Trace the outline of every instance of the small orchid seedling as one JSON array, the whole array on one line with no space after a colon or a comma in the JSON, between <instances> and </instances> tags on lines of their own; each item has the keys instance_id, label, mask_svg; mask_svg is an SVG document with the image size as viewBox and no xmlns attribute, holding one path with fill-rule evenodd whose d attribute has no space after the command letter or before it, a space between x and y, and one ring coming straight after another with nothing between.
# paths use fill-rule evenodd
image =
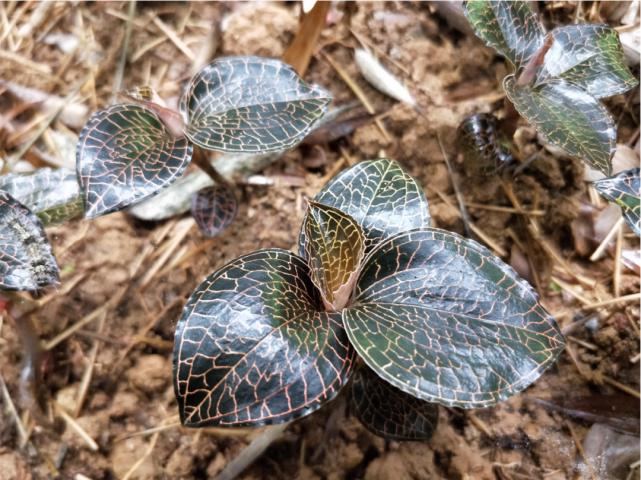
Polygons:
<instances>
[{"instance_id":1,"label":"small orchid seedling","mask_svg":"<svg viewBox=\"0 0 641 480\"><path fill-rule=\"evenodd\" d=\"M409 440L430 438L437 421L436 404L465 408L487 407L504 400L529 386L554 362L564 347L564 339L555 321L538 301L535 291L507 265L473 240L432 227L426 199L421 187L394 160L381 159L359 163L336 176L309 203L299 237L299 256L283 249L263 249L236 259L212 274L191 294L176 328L173 365L174 386L182 424L191 427L215 426L232 427L285 423L309 414L334 398L353 376L351 401L355 412L367 428L384 437Z\"/></svg>"},{"instance_id":2,"label":"small orchid seedling","mask_svg":"<svg viewBox=\"0 0 641 480\"><path fill-rule=\"evenodd\" d=\"M255 57L229 57L219 59L205 67L192 78L181 97L179 112L169 109L150 88L144 86L126 93L132 103L114 105L93 114L80 135L76 155L76 165L86 217L91 218L120 210L154 195L180 178L192 159L213 178L218 187L199 191L192 203L192 212L203 232L211 236L217 234L232 221L236 211L236 199L230 186L201 154L199 149L223 152L241 152L264 153L278 151L292 147L303 139L326 111L332 97L325 89L304 83L292 68L277 60Z\"/></svg>"},{"instance_id":3,"label":"small orchid seedling","mask_svg":"<svg viewBox=\"0 0 641 480\"><path fill-rule=\"evenodd\" d=\"M465 14L478 37L512 63L514 72L503 79L503 88L516 109L551 144L562 149L569 156L580 158L592 167L607 175L611 174L611 159L616 146L616 125L600 99L623 93L637 86L638 82L626 66L624 55L616 30L606 25L584 24L562 26L546 32L527 1L492 0L470 0L465 3Z\"/></svg>"}]
</instances>

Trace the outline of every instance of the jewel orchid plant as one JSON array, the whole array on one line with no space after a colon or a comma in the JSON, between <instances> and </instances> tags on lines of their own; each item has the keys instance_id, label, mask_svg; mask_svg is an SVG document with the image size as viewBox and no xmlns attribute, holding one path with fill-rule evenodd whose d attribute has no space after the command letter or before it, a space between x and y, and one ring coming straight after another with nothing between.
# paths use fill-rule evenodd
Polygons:
<instances>
[{"instance_id":1,"label":"jewel orchid plant","mask_svg":"<svg viewBox=\"0 0 641 480\"><path fill-rule=\"evenodd\" d=\"M337 175L309 203L299 236L299 255L280 249L263 249L238 258L207 277L190 296L176 329L173 364L174 387L182 423L190 427L214 426L235 427L283 423L310 414L335 397L353 375L352 397L354 410L363 423L376 434L399 439L422 439L430 437L436 423L436 404L465 408L487 407L504 400L532 384L556 359L565 346L563 337L554 319L539 303L535 291L508 266L475 241L432 227L426 199L418 183L393 160L381 159L359 163Z\"/></svg>"}]
</instances>

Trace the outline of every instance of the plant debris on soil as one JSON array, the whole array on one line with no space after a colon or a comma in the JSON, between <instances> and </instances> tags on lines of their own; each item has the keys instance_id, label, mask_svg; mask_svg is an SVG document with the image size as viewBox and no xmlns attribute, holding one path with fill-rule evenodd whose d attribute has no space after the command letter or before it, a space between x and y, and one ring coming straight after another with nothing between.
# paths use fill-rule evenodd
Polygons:
<instances>
[{"instance_id":1,"label":"plant debris on soil","mask_svg":"<svg viewBox=\"0 0 641 480\"><path fill-rule=\"evenodd\" d=\"M351 414L342 395L320 411L294 423L240 478L253 479L504 479L639 478L639 282L638 239L617 221L620 215L585 182L584 163L547 150L524 120L512 120L521 163L518 167L487 178L467 176L456 143L456 128L469 114L491 112L504 119L507 109L500 81L508 72L505 62L431 3L333 3L304 77L332 91L334 108L358 100L335 66L359 86L377 116L367 121L362 112L351 112L354 119L285 154L260 174L274 181L263 187L244 180L237 220L217 238L206 239L190 217L146 224L122 212L89 221L82 220L46 229L61 269L61 285L39 297L40 308L32 314L45 348L43 367L47 423L36 421L20 401L21 348L12 318L0 317L0 479L214 478L262 430L186 429L180 426L172 385L171 356L175 325L188 295L207 274L239 256L264 247L294 248L307 200L334 174L357 161L385 156L399 161L425 188L435 226L463 234L465 227L452 182L460 189L475 239L489 247L532 283L569 340L565 354L531 388L496 407L470 411L441 407L438 427L430 442L388 442L368 432ZM0 158L19 172L52 165L74 168L76 135L92 111L115 102L115 92L148 84L171 104L176 104L185 80L215 57L241 54L281 58L298 31L300 3L138 3L132 16L128 3L14 3L0 3ZM579 21L608 23L627 32L616 9L601 2L539 2L539 11L548 26ZM353 58L364 41L382 63L410 89L419 109L395 101L378 92L362 77ZM606 101L618 125L618 142L639 162L639 90ZM592 255L615 224L619 229L600 255ZM455 175L449 175L444 156L451 161Z\"/></svg>"}]
</instances>

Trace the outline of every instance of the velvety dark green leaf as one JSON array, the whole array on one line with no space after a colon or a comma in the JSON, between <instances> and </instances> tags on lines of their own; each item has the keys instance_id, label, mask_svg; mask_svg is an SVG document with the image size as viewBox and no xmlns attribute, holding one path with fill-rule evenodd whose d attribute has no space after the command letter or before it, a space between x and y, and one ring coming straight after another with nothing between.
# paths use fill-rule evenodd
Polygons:
<instances>
[{"instance_id":1,"label":"velvety dark green leaf","mask_svg":"<svg viewBox=\"0 0 641 480\"><path fill-rule=\"evenodd\" d=\"M0 189L0 290L19 290L34 291L58 281L59 273L57 265L41 222L30 210L4 191Z\"/></svg>"},{"instance_id":2,"label":"velvety dark green leaf","mask_svg":"<svg viewBox=\"0 0 641 480\"><path fill-rule=\"evenodd\" d=\"M476 35L483 40L486 44L511 61L515 66L519 67L532 57L543 44L544 32L542 27L527 1L495 0L470 0L465 3L465 15L475 31Z\"/></svg>"},{"instance_id":3,"label":"velvety dark green leaf","mask_svg":"<svg viewBox=\"0 0 641 480\"><path fill-rule=\"evenodd\" d=\"M181 101L181 110L186 119L186 135L196 144L206 149L233 152L267 152L281 150L294 146L306 136L314 125L326 112L331 96L327 91L317 86L311 86L302 81L291 67L278 60L250 56L221 58L202 69L191 81Z\"/></svg>"},{"instance_id":4,"label":"velvety dark green leaf","mask_svg":"<svg viewBox=\"0 0 641 480\"><path fill-rule=\"evenodd\" d=\"M386 158L361 162L350 168L343 171L329 181L315 197L314 201L340 210L355 219L361 226L365 234L366 251L370 251L376 243L395 234L411 229L430 225L430 218L427 200L421 188L413 178L403 170L400 164ZM299 253L304 256L305 236L304 229L301 229L299 240Z\"/></svg>"},{"instance_id":5,"label":"velvety dark green leaf","mask_svg":"<svg viewBox=\"0 0 641 480\"><path fill-rule=\"evenodd\" d=\"M499 132L497 119L491 114L480 113L467 117L462 121L457 130L458 146L463 155L464 167L467 174L471 176L484 176L495 175L501 168L514 163L515 159L507 147L506 142Z\"/></svg>"},{"instance_id":6,"label":"velvety dark green leaf","mask_svg":"<svg viewBox=\"0 0 641 480\"><path fill-rule=\"evenodd\" d=\"M601 98L623 93L638 85L638 82L627 66L623 50L616 30L606 25L587 24L583 25L570 25L556 28L551 33L554 40L545 57L543 67L539 75L539 83L551 78L559 77L573 84L586 90L594 97Z\"/></svg>"},{"instance_id":7,"label":"velvety dark green leaf","mask_svg":"<svg viewBox=\"0 0 641 480\"><path fill-rule=\"evenodd\" d=\"M312 280L321 293L324 305L328 311L337 311L343 308L347 303L351 294L365 250L364 235L361 228L352 217L335 208L314 202L310 202L303 224L306 241L304 248L305 254L310 266Z\"/></svg>"},{"instance_id":8,"label":"velvety dark green leaf","mask_svg":"<svg viewBox=\"0 0 641 480\"><path fill-rule=\"evenodd\" d=\"M396 388L380 378L370 369L365 366L356 370L352 384L352 403L356 415L366 428L375 434L390 440L426 440L430 438L436 428L438 420L438 408L435 404L423 401Z\"/></svg>"},{"instance_id":9,"label":"velvety dark green leaf","mask_svg":"<svg viewBox=\"0 0 641 480\"><path fill-rule=\"evenodd\" d=\"M641 236L640 214L641 210L640 203L640 168L637 168L624 171L612 177L596 181L594 185L599 192L608 200L620 206L625 219L637 236Z\"/></svg>"},{"instance_id":10,"label":"velvety dark green leaf","mask_svg":"<svg viewBox=\"0 0 641 480\"><path fill-rule=\"evenodd\" d=\"M552 364L564 348L564 339L555 321L540 304L533 289L508 266L476 242L442 230L425 228L399 234L381 244L364 261L354 294L354 304L342 312L349 338L356 351L377 374L401 390L422 399L452 406L474 408L492 405L522 390L539 377L544 370Z\"/></svg>"},{"instance_id":11,"label":"velvety dark green leaf","mask_svg":"<svg viewBox=\"0 0 641 480\"><path fill-rule=\"evenodd\" d=\"M192 196L191 213L203 234L208 237L214 237L220 233L232 223L237 213L238 203L233 190L229 185L218 184L202 189Z\"/></svg>"},{"instance_id":12,"label":"velvety dark green leaf","mask_svg":"<svg viewBox=\"0 0 641 480\"><path fill-rule=\"evenodd\" d=\"M76 153L77 172L85 205L85 216L90 218L116 211L155 194L181 176L191 159L192 147L185 138L175 139L153 111L138 105L118 104L97 112L90 119L80 135Z\"/></svg>"},{"instance_id":13,"label":"velvety dark green leaf","mask_svg":"<svg viewBox=\"0 0 641 480\"><path fill-rule=\"evenodd\" d=\"M4 190L37 215L45 226L59 223L82 216L84 209L75 172L64 168L56 169L42 168L30 174L8 174L0 177L0 190Z\"/></svg>"},{"instance_id":14,"label":"velvety dark green leaf","mask_svg":"<svg viewBox=\"0 0 641 480\"><path fill-rule=\"evenodd\" d=\"M272 249L258 251L235 260L211 275L194 291L186 305L176 330L174 350L174 385L182 422L185 426L253 426L286 422L310 413L335 396L348 379L352 367L354 353L348 341L339 313L322 313L320 298L309 277L308 267L302 259L284 250Z\"/></svg>"},{"instance_id":15,"label":"velvety dark green leaf","mask_svg":"<svg viewBox=\"0 0 641 480\"><path fill-rule=\"evenodd\" d=\"M564 150L568 155L580 158L607 175L611 172L611 159L616 143L616 130L614 122L606 108L597 100L582 89L562 80L550 80L535 87L517 85L514 76L510 75L504 79L503 86L509 98L522 116L536 127L539 132L550 143Z\"/></svg>"}]
</instances>

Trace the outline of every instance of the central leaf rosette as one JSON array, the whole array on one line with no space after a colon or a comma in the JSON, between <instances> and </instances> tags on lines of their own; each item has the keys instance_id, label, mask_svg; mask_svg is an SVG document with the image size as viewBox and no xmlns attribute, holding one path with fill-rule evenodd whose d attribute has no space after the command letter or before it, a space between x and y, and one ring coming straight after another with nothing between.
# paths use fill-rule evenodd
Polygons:
<instances>
[{"instance_id":1,"label":"central leaf rosette","mask_svg":"<svg viewBox=\"0 0 641 480\"><path fill-rule=\"evenodd\" d=\"M540 305L532 288L506 265L474 241L431 227L427 202L419 185L393 160L381 159L361 163L337 175L310 203L299 237L300 256L280 249L263 250L241 257L214 273L194 291L177 326L174 356L174 382L183 424L190 426L218 425L225 426L258 425L285 422L310 413L335 396L350 378L357 353L371 370L362 370L354 392L356 413L371 430L399 439L428 438L435 423L435 408L416 399L467 408L490 406L525 388L553 363L565 344L556 322Z\"/></svg>"}]
</instances>

